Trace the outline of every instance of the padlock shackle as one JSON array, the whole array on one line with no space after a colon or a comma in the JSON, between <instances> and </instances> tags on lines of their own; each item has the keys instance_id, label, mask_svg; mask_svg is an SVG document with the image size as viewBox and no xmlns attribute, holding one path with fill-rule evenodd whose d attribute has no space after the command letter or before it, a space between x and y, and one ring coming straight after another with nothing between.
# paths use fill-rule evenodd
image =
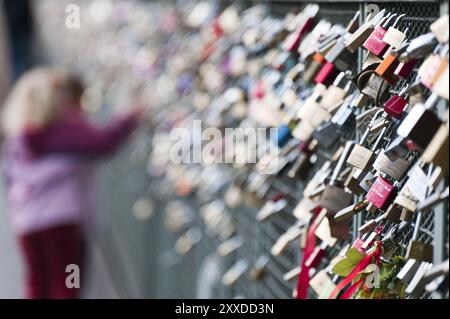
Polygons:
<instances>
[{"instance_id":1,"label":"padlock shackle","mask_svg":"<svg viewBox=\"0 0 450 319\"><path fill-rule=\"evenodd\" d=\"M386 9L381 10L376 16L375 14L375 16L371 21L370 19L370 23L372 26L376 26L383 18L386 11Z\"/></svg>"},{"instance_id":2,"label":"padlock shackle","mask_svg":"<svg viewBox=\"0 0 450 319\"><path fill-rule=\"evenodd\" d=\"M398 14L396 13L391 14L393 15L387 16L387 21L386 19L382 25L382 28L386 30L391 26L392 26L392 22L395 17L397 17Z\"/></svg>"},{"instance_id":3,"label":"padlock shackle","mask_svg":"<svg viewBox=\"0 0 450 319\"><path fill-rule=\"evenodd\" d=\"M370 122L369 123L367 128L362 136L360 141L359 144L360 144L364 143L368 136L370 132L371 125L377 120L381 113L382 115L384 111L384 109L380 109L374 114Z\"/></svg>"},{"instance_id":4,"label":"padlock shackle","mask_svg":"<svg viewBox=\"0 0 450 319\"><path fill-rule=\"evenodd\" d=\"M350 30L354 27L358 20L361 12L360 11L359 9L355 14L354 16L349 22L346 27L346 31L349 32L350 32Z\"/></svg>"},{"instance_id":5,"label":"padlock shackle","mask_svg":"<svg viewBox=\"0 0 450 319\"><path fill-rule=\"evenodd\" d=\"M354 141L347 141L345 144L344 150L343 151L336 166L333 171L333 173L330 180L330 185L333 185L337 178L338 178L340 170L341 170L349 154L352 149L353 144L354 146Z\"/></svg>"},{"instance_id":6,"label":"padlock shackle","mask_svg":"<svg viewBox=\"0 0 450 319\"><path fill-rule=\"evenodd\" d=\"M384 127L377 137L377 138L375 142L371 148L372 151L375 151L379 144L383 138L386 131L387 131L387 127Z\"/></svg>"},{"instance_id":7,"label":"padlock shackle","mask_svg":"<svg viewBox=\"0 0 450 319\"><path fill-rule=\"evenodd\" d=\"M396 28L401 19L405 16L407 15L403 13L404 14L400 14L395 21L391 26L391 27Z\"/></svg>"},{"instance_id":8,"label":"padlock shackle","mask_svg":"<svg viewBox=\"0 0 450 319\"><path fill-rule=\"evenodd\" d=\"M406 93L407 93L407 92L409 88L409 83L407 84L400 90L398 94L400 97Z\"/></svg>"},{"instance_id":9,"label":"padlock shackle","mask_svg":"<svg viewBox=\"0 0 450 319\"><path fill-rule=\"evenodd\" d=\"M387 15L382 18L376 26L379 27L377 26L382 26L391 15L391 13L390 11Z\"/></svg>"},{"instance_id":10,"label":"padlock shackle","mask_svg":"<svg viewBox=\"0 0 450 319\"><path fill-rule=\"evenodd\" d=\"M341 86L343 82L346 78L346 76L345 72L340 72L336 78L333 82L332 86L341 87Z\"/></svg>"}]
</instances>

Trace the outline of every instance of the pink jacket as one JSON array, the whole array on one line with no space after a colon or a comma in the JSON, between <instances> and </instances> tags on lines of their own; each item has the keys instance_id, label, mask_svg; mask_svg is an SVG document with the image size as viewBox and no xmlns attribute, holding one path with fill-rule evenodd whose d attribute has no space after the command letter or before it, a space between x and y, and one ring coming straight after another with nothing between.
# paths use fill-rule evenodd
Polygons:
<instances>
[{"instance_id":1,"label":"pink jacket","mask_svg":"<svg viewBox=\"0 0 450 319\"><path fill-rule=\"evenodd\" d=\"M83 116L81 112L76 112L65 120L38 131L28 132L6 141L3 148L4 168L9 215L15 232L20 235L39 231L54 226L69 223L83 223L84 218L95 212L95 184L93 160L111 154L122 144L135 128L137 124L135 116L131 115L121 118L102 128L98 128L90 124Z\"/></svg>"}]
</instances>

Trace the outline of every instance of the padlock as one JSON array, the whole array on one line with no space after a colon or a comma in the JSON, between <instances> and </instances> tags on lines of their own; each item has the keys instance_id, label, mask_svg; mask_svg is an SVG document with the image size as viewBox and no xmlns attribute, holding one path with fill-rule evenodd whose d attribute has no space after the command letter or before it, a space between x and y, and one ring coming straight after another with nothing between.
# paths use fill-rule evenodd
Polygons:
<instances>
[{"instance_id":1,"label":"padlock","mask_svg":"<svg viewBox=\"0 0 450 319\"><path fill-rule=\"evenodd\" d=\"M299 110L297 114L298 118L301 120L300 127L306 120L314 129L317 127L323 122L328 120L331 116L327 111L320 106L320 102L322 99L322 95L315 95L310 97Z\"/></svg>"},{"instance_id":2,"label":"padlock","mask_svg":"<svg viewBox=\"0 0 450 319\"><path fill-rule=\"evenodd\" d=\"M328 185L325 189L322 195L320 202L320 206L325 208L333 212L336 212L347 206L351 202L352 198L352 194L345 191L345 189L339 186L332 185Z\"/></svg>"},{"instance_id":3,"label":"padlock","mask_svg":"<svg viewBox=\"0 0 450 319\"><path fill-rule=\"evenodd\" d=\"M311 32L306 35L299 45L297 53L300 55L300 61L305 61L312 57L316 53L316 48L320 45L321 41L325 36L329 35L333 31L329 29L332 27L331 23L324 20L320 20L315 26Z\"/></svg>"},{"instance_id":4,"label":"padlock","mask_svg":"<svg viewBox=\"0 0 450 319\"><path fill-rule=\"evenodd\" d=\"M374 72L392 85L396 84L398 80L398 78L394 73L397 68L399 64L399 61L396 56L391 53L392 52L387 52L383 60L377 67Z\"/></svg>"},{"instance_id":5,"label":"padlock","mask_svg":"<svg viewBox=\"0 0 450 319\"><path fill-rule=\"evenodd\" d=\"M434 52L423 62L422 66L418 69L418 74L420 81L423 85L429 89L432 89L433 85L442 72L444 72L448 64L448 59L447 57L449 48L447 44L443 46L438 46Z\"/></svg>"},{"instance_id":6,"label":"padlock","mask_svg":"<svg viewBox=\"0 0 450 319\"><path fill-rule=\"evenodd\" d=\"M304 70L304 66L302 63L298 63L287 72L285 77L285 81L288 80L292 82L293 83L299 80L300 76L300 75Z\"/></svg>"},{"instance_id":7,"label":"padlock","mask_svg":"<svg viewBox=\"0 0 450 319\"><path fill-rule=\"evenodd\" d=\"M351 52L347 49L345 45L344 46L345 38L343 37L338 40L336 44L325 57L326 60L331 63L339 70L342 72L352 69L356 62L357 56L356 52Z\"/></svg>"},{"instance_id":8,"label":"padlock","mask_svg":"<svg viewBox=\"0 0 450 319\"><path fill-rule=\"evenodd\" d=\"M397 134L401 137L412 140L416 145L425 149L439 128L442 123L438 117L431 110L439 100L439 98L436 94L432 94L428 99L424 105L420 103L415 105L401 123L397 130Z\"/></svg>"},{"instance_id":9,"label":"padlock","mask_svg":"<svg viewBox=\"0 0 450 319\"><path fill-rule=\"evenodd\" d=\"M414 212L408 209L403 207L402 209L401 207L400 221L407 222L412 222L414 218L415 214Z\"/></svg>"},{"instance_id":10,"label":"padlock","mask_svg":"<svg viewBox=\"0 0 450 319\"><path fill-rule=\"evenodd\" d=\"M337 125L331 121L327 121L322 124L314 131L313 135L314 139L316 139L320 146L327 149L331 147L338 139L340 135L340 133Z\"/></svg>"},{"instance_id":11,"label":"padlock","mask_svg":"<svg viewBox=\"0 0 450 319\"><path fill-rule=\"evenodd\" d=\"M300 14L302 19L296 28L296 30L287 36L282 46L286 51L293 52L297 52L299 46L301 41L307 32L311 31L313 27L314 23L314 19L317 14L319 9L317 5L311 5L306 7Z\"/></svg>"},{"instance_id":12,"label":"padlock","mask_svg":"<svg viewBox=\"0 0 450 319\"><path fill-rule=\"evenodd\" d=\"M405 39L406 35L406 32L401 32L403 31L398 30L398 25L400 21L405 15L406 14L400 14L396 19L393 24L389 27L387 31L384 35L383 38L383 42L384 42L388 45L394 48L399 48Z\"/></svg>"},{"instance_id":13,"label":"padlock","mask_svg":"<svg viewBox=\"0 0 450 319\"><path fill-rule=\"evenodd\" d=\"M406 258L410 259L414 259L420 261L433 262L433 248L431 245L423 243L423 242L418 240L418 236L420 229L420 225L423 217L420 211L417 215L414 227L413 235L408 245L406 254Z\"/></svg>"},{"instance_id":14,"label":"padlock","mask_svg":"<svg viewBox=\"0 0 450 319\"><path fill-rule=\"evenodd\" d=\"M328 36L325 36L320 42L318 47L317 48L317 53L319 53L324 57L331 51L336 44L342 33L338 32L334 32Z\"/></svg>"},{"instance_id":15,"label":"padlock","mask_svg":"<svg viewBox=\"0 0 450 319\"><path fill-rule=\"evenodd\" d=\"M384 153L391 161L395 161L401 158L403 158L407 155L409 151L408 147L404 144L405 139L404 138L400 136L396 136L386 148L385 147Z\"/></svg>"},{"instance_id":16,"label":"padlock","mask_svg":"<svg viewBox=\"0 0 450 319\"><path fill-rule=\"evenodd\" d=\"M317 272L311 279L309 283L311 288L316 294L318 299L327 299L330 294L336 286L337 285L333 282L328 274L326 269L322 269Z\"/></svg>"},{"instance_id":17,"label":"padlock","mask_svg":"<svg viewBox=\"0 0 450 319\"><path fill-rule=\"evenodd\" d=\"M412 73L418 61L417 59L410 59L409 61L405 62L400 62L394 72L394 75L404 80L408 79L408 78Z\"/></svg>"},{"instance_id":18,"label":"padlock","mask_svg":"<svg viewBox=\"0 0 450 319\"><path fill-rule=\"evenodd\" d=\"M331 85L336 78L340 72L333 64L327 61L324 64L320 70L317 74L314 80L315 83L323 84L323 85L327 86Z\"/></svg>"},{"instance_id":19,"label":"padlock","mask_svg":"<svg viewBox=\"0 0 450 319\"><path fill-rule=\"evenodd\" d=\"M368 169L368 168L373 162L376 149L383 138L384 134L388 128L384 127L378 137L375 143L373 144L371 150L357 143L353 149L353 150L348 159L347 163L354 167L364 171Z\"/></svg>"},{"instance_id":20,"label":"padlock","mask_svg":"<svg viewBox=\"0 0 450 319\"><path fill-rule=\"evenodd\" d=\"M367 207L369 203L370 202L366 199L358 203L350 205L350 206L344 208L337 212L334 216L334 220L337 222L343 222L349 219Z\"/></svg>"},{"instance_id":21,"label":"padlock","mask_svg":"<svg viewBox=\"0 0 450 319\"><path fill-rule=\"evenodd\" d=\"M330 86L324 94L323 98L321 101L320 106L325 109L331 113L334 113L337 109L342 103L344 98L349 91L352 84L352 82L347 78L345 73L341 72L336 78L332 85Z\"/></svg>"},{"instance_id":22,"label":"padlock","mask_svg":"<svg viewBox=\"0 0 450 319\"><path fill-rule=\"evenodd\" d=\"M373 231L376 227L382 220L386 218L387 214L385 213L374 219L372 219L367 222L358 228L359 233L362 234L366 234L371 231Z\"/></svg>"},{"instance_id":23,"label":"padlock","mask_svg":"<svg viewBox=\"0 0 450 319\"><path fill-rule=\"evenodd\" d=\"M369 51L368 51L363 61L363 63L361 69L363 70L375 68L382 62L382 59L375 55Z\"/></svg>"},{"instance_id":24,"label":"padlock","mask_svg":"<svg viewBox=\"0 0 450 319\"><path fill-rule=\"evenodd\" d=\"M384 210L389 206L395 194L395 188L392 182L387 179L386 177L378 176L376 180L370 189L368 193L366 199L379 209Z\"/></svg>"},{"instance_id":25,"label":"padlock","mask_svg":"<svg viewBox=\"0 0 450 319\"><path fill-rule=\"evenodd\" d=\"M353 168L351 174L349 175L344 183L344 186L348 188L352 193L358 196L362 195L364 192L364 188L363 190L360 186L362 179L366 174L366 173L359 169L355 168Z\"/></svg>"},{"instance_id":26,"label":"padlock","mask_svg":"<svg viewBox=\"0 0 450 319\"><path fill-rule=\"evenodd\" d=\"M307 121L301 121L295 128L292 133L293 136L298 140L302 142L309 142L316 128L316 127L312 125Z\"/></svg>"},{"instance_id":27,"label":"padlock","mask_svg":"<svg viewBox=\"0 0 450 319\"><path fill-rule=\"evenodd\" d=\"M225 272L222 277L221 283L226 286L230 286L232 285L240 278L245 274L248 268L248 263L247 261L243 259L239 259L226 271Z\"/></svg>"},{"instance_id":28,"label":"padlock","mask_svg":"<svg viewBox=\"0 0 450 319\"><path fill-rule=\"evenodd\" d=\"M328 217L327 219L329 223L330 233L331 237L337 239L337 240L346 241L349 239L350 235L350 230L349 223L347 222L338 222L331 218L333 217L331 215L329 219Z\"/></svg>"},{"instance_id":29,"label":"padlock","mask_svg":"<svg viewBox=\"0 0 450 319\"><path fill-rule=\"evenodd\" d=\"M286 145L286 144L292 137L291 130L288 125L284 125L284 124L279 127L278 127L276 136L275 137L275 142L279 148L281 148Z\"/></svg>"},{"instance_id":30,"label":"padlock","mask_svg":"<svg viewBox=\"0 0 450 319\"><path fill-rule=\"evenodd\" d=\"M385 174L389 176L393 179L399 181L404 175L407 171L410 165L409 161L403 158L399 158L392 160L386 156L384 151L382 149L378 155L373 164L373 168L379 172Z\"/></svg>"},{"instance_id":31,"label":"padlock","mask_svg":"<svg viewBox=\"0 0 450 319\"><path fill-rule=\"evenodd\" d=\"M376 56L381 57L383 56L386 50L390 46L382 40L387 31L390 26L392 26L395 20L394 19L398 16L395 13L391 15L388 15L377 25L372 33L367 40L363 43L364 48L365 48Z\"/></svg>"},{"instance_id":32,"label":"padlock","mask_svg":"<svg viewBox=\"0 0 450 319\"><path fill-rule=\"evenodd\" d=\"M396 119L401 119L403 115L403 111L408 103L406 98L404 96L407 92L408 86L405 86L398 94L391 96L391 98L384 103L384 111L392 117Z\"/></svg>"},{"instance_id":33,"label":"padlock","mask_svg":"<svg viewBox=\"0 0 450 319\"><path fill-rule=\"evenodd\" d=\"M426 163L433 163L438 166L442 169L444 174L448 176L449 160L449 131L447 125L442 124L434 136L431 141L425 149L422 155L422 160Z\"/></svg>"},{"instance_id":34,"label":"padlock","mask_svg":"<svg viewBox=\"0 0 450 319\"><path fill-rule=\"evenodd\" d=\"M353 33L348 37L344 43L347 48L350 52L356 52L358 48L362 46L363 44L372 33L375 27L383 18L386 11L387 10L383 9L376 15L370 20L365 22Z\"/></svg>"},{"instance_id":35,"label":"padlock","mask_svg":"<svg viewBox=\"0 0 450 319\"><path fill-rule=\"evenodd\" d=\"M386 127L384 127L373 145L371 151L362 145L368 137L371 132L372 126L382 113L381 109L372 119L358 144L355 145L347 160L347 163L358 169L365 171L371 163L373 159L374 152L383 138Z\"/></svg>"},{"instance_id":36,"label":"padlock","mask_svg":"<svg viewBox=\"0 0 450 319\"><path fill-rule=\"evenodd\" d=\"M303 80L308 83L311 83L314 79L319 71L320 71L325 61L324 57L319 53L317 51L312 58L311 62L310 63L303 73Z\"/></svg>"},{"instance_id":37,"label":"padlock","mask_svg":"<svg viewBox=\"0 0 450 319\"><path fill-rule=\"evenodd\" d=\"M394 202L404 208L412 212L416 210L417 205L419 201L424 200L426 196L429 179L427 175L423 171L417 163L408 173L409 178L400 191Z\"/></svg>"},{"instance_id":38,"label":"padlock","mask_svg":"<svg viewBox=\"0 0 450 319\"><path fill-rule=\"evenodd\" d=\"M337 111L333 116L329 122L336 124L338 131L343 132L348 132L354 129L356 124L355 119L355 94L346 97L341 105Z\"/></svg>"},{"instance_id":39,"label":"padlock","mask_svg":"<svg viewBox=\"0 0 450 319\"><path fill-rule=\"evenodd\" d=\"M346 27L346 31L351 34L355 32L358 28L359 24L359 21L360 11L358 10L353 17L349 22Z\"/></svg>"},{"instance_id":40,"label":"padlock","mask_svg":"<svg viewBox=\"0 0 450 319\"><path fill-rule=\"evenodd\" d=\"M396 204L392 204L387 208L386 213L386 220L387 220L393 223L400 223L401 219L400 218L402 213L402 209L397 205Z\"/></svg>"},{"instance_id":41,"label":"padlock","mask_svg":"<svg viewBox=\"0 0 450 319\"><path fill-rule=\"evenodd\" d=\"M361 89L361 93L362 93L375 101L378 106L378 101L383 98L384 95L386 94L389 83L375 73L374 69L369 75L368 79L365 84L363 88Z\"/></svg>"},{"instance_id":42,"label":"padlock","mask_svg":"<svg viewBox=\"0 0 450 319\"><path fill-rule=\"evenodd\" d=\"M407 62L411 60L418 60L423 58L432 52L438 43L438 42L433 33L428 33L419 36L411 40L405 52L402 53L399 57L400 62Z\"/></svg>"},{"instance_id":43,"label":"padlock","mask_svg":"<svg viewBox=\"0 0 450 319\"><path fill-rule=\"evenodd\" d=\"M317 143L312 142L308 143L302 142L301 141L298 147L300 154L299 152L298 158L297 158L288 172L288 175L291 179L304 174L301 174L302 170L306 165L309 160L309 157L313 151L314 151L317 146Z\"/></svg>"},{"instance_id":44,"label":"padlock","mask_svg":"<svg viewBox=\"0 0 450 319\"><path fill-rule=\"evenodd\" d=\"M305 230L303 223L300 221L294 225L290 227L287 231L280 236L274 244L271 249L271 254L274 256L279 256L283 254L287 249L290 243L301 236L301 234L306 231Z\"/></svg>"},{"instance_id":45,"label":"padlock","mask_svg":"<svg viewBox=\"0 0 450 319\"><path fill-rule=\"evenodd\" d=\"M361 179L361 181L359 185L362 190L367 193L373 185L375 180L378 177L374 175L374 172L370 171L364 172L363 170L363 175Z\"/></svg>"},{"instance_id":46,"label":"padlock","mask_svg":"<svg viewBox=\"0 0 450 319\"><path fill-rule=\"evenodd\" d=\"M449 270L449 259L446 260L434 266L427 271L424 277L425 283L426 284L425 288L426 292L433 293L439 293L441 297L445 296L449 286L449 276L448 278Z\"/></svg>"},{"instance_id":47,"label":"padlock","mask_svg":"<svg viewBox=\"0 0 450 319\"><path fill-rule=\"evenodd\" d=\"M408 283L407 281L408 284L405 289L405 293L410 296L413 296L414 298L418 298L423 292L425 288L426 282L425 277L427 273L432 267L432 263L416 261L416 262L420 263L418 267L412 275L412 277Z\"/></svg>"},{"instance_id":48,"label":"padlock","mask_svg":"<svg viewBox=\"0 0 450 319\"><path fill-rule=\"evenodd\" d=\"M448 43L449 41L449 14L442 16L430 25L430 29L435 36L439 41L441 43Z\"/></svg>"},{"instance_id":49,"label":"padlock","mask_svg":"<svg viewBox=\"0 0 450 319\"><path fill-rule=\"evenodd\" d=\"M352 193L346 192L343 187L336 185L336 181L338 176L353 145L353 142L348 141L350 142L346 142L345 147L336 165L329 183L326 187L324 191L320 200L320 206L327 209L332 212L336 212L347 206L351 203L352 197Z\"/></svg>"}]
</instances>

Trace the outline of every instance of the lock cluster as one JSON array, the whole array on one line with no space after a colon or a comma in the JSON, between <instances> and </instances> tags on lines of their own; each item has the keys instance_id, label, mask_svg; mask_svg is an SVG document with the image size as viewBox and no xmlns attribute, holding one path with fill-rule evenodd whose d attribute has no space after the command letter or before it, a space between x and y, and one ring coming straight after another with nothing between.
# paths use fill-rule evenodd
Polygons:
<instances>
[{"instance_id":1,"label":"lock cluster","mask_svg":"<svg viewBox=\"0 0 450 319\"><path fill-rule=\"evenodd\" d=\"M146 126L140 131L130 156L151 178L151 192L156 201L149 203L140 198L136 214L144 221L160 213L164 231L176 237L175 244L159 258L166 270L181 263L205 242L221 265L219 285L227 287L259 286L275 277L289 287L293 298L365 299L448 298L448 243L434 241L433 225L448 230L449 116L449 16L435 17L425 34L412 33L414 20L405 13L383 9L375 14L357 11L349 21L331 23L321 14L322 4L309 4L282 17L271 17L262 4L243 9L233 5L220 10L207 2L174 6L148 3L159 26L150 29L146 23L131 23L139 10L129 4L104 24L115 32L101 39L114 49L110 56L95 53L90 56L100 67L82 71L95 79L85 101L87 110L101 108L97 96L120 96L120 88L130 92L141 92L153 107ZM189 138L172 142L174 131L181 128L189 131ZM235 134L237 129L257 131L256 138ZM278 264L296 265L282 273L273 273ZM53 59L69 59L70 53L53 52ZM200 139L196 139L194 120L200 120ZM203 139L201 133L213 128L215 133ZM80 44L75 34L67 46ZM276 129L276 135L268 134L268 129ZM118 76L111 86L111 74Z\"/></svg>"}]
</instances>

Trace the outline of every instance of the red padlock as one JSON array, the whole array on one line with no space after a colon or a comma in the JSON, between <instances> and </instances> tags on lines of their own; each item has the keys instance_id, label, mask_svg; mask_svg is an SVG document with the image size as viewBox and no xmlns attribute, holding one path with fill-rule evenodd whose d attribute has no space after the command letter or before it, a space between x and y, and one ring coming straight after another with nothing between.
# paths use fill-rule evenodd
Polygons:
<instances>
[{"instance_id":1,"label":"red padlock","mask_svg":"<svg viewBox=\"0 0 450 319\"><path fill-rule=\"evenodd\" d=\"M394 72L394 76L395 75L402 79L406 80L411 74L418 61L418 60L413 59L411 60L403 63L403 62L398 65Z\"/></svg>"},{"instance_id":2,"label":"red padlock","mask_svg":"<svg viewBox=\"0 0 450 319\"><path fill-rule=\"evenodd\" d=\"M392 117L396 119L400 119L403 115L403 111L408 103L406 99L403 95L407 92L407 87L404 87L399 93L398 95L393 95L389 100L385 102L384 107L384 111L390 115Z\"/></svg>"}]
</instances>

